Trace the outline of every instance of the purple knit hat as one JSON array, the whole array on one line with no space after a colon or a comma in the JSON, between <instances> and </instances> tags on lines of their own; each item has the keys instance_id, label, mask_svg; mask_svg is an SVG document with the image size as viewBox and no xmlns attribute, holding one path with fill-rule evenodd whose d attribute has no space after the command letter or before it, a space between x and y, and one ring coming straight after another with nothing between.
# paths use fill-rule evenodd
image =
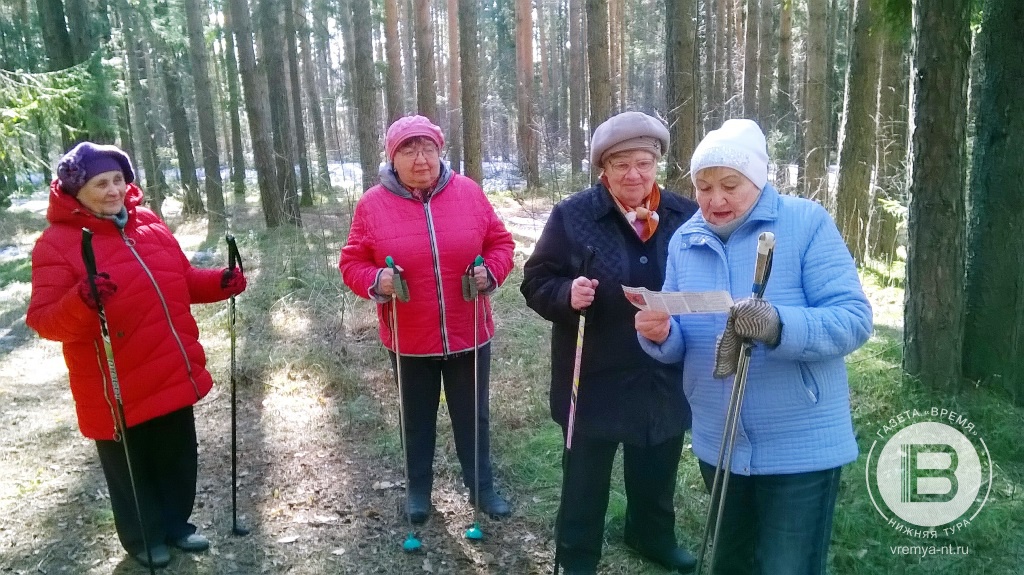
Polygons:
<instances>
[{"instance_id":1,"label":"purple knit hat","mask_svg":"<svg viewBox=\"0 0 1024 575\"><path fill-rule=\"evenodd\" d=\"M108 171L122 171L126 183L133 183L135 175L130 160L125 152L113 145L102 145L86 141L78 144L65 154L57 164L57 175L61 190L72 196L76 196L81 189L91 178Z\"/></svg>"},{"instance_id":2,"label":"purple knit hat","mask_svg":"<svg viewBox=\"0 0 1024 575\"><path fill-rule=\"evenodd\" d=\"M443 147L445 139L441 128L434 124L426 117L419 115L401 117L388 128L385 139L385 149L388 162L392 161L397 150L403 142L414 137L426 137L435 143L439 149Z\"/></svg>"}]
</instances>

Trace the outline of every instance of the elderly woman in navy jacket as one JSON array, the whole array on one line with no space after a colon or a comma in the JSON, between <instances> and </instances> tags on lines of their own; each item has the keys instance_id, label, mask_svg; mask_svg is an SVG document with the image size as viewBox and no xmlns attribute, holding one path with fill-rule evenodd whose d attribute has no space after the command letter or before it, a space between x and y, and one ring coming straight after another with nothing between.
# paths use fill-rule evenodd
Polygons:
<instances>
[{"instance_id":1,"label":"elderly woman in navy jacket","mask_svg":"<svg viewBox=\"0 0 1024 575\"><path fill-rule=\"evenodd\" d=\"M563 482L567 482L558 522L558 559L569 573L595 573L601 552L612 465L619 443L624 445L624 474L627 502L624 532L628 546L665 566L685 571L693 568L694 558L676 543L673 502L677 468L690 415L688 406L679 389L681 365L665 365L646 356L637 342L633 318L636 310L625 298L621 284L660 289L664 276L667 245L672 233L696 211L695 202L661 189L655 181L658 161L668 145L668 131L659 120L639 112L626 112L610 118L595 130L591 144L591 164L601 169L600 183L556 204L531 257L525 264L521 290L529 306L552 323L550 415L567 432L579 313L588 311L571 455ZM587 272L582 264L594 253Z\"/></svg>"},{"instance_id":2,"label":"elderly woman in navy jacket","mask_svg":"<svg viewBox=\"0 0 1024 575\"><path fill-rule=\"evenodd\" d=\"M709 491L722 438L738 346L728 344L743 338L755 341L730 469L731 476L716 554L716 574L770 573L776 575L824 575L841 467L855 460L858 452L851 421L849 394L844 357L866 342L872 330L872 310L861 288L855 264L834 222L822 206L805 199L780 195L767 181L768 156L764 134L753 120L730 120L707 135L694 151L690 170L701 212L677 230L670 243L664 291L727 290L738 301L729 313L670 317L662 312L639 311L635 321L645 351L672 366L683 360L682 386L693 409L693 448ZM773 270L762 300L740 299L750 294L759 235L767 230L777 236Z\"/></svg>"}]
</instances>

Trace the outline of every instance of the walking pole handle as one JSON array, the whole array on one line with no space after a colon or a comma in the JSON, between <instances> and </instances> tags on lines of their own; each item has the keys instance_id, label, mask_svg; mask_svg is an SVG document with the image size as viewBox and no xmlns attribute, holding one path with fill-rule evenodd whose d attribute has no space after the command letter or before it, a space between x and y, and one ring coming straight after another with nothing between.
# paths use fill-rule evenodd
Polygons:
<instances>
[{"instance_id":1,"label":"walking pole handle","mask_svg":"<svg viewBox=\"0 0 1024 575\"><path fill-rule=\"evenodd\" d=\"M238 250L234 236L229 233L225 235L225 237L228 247L228 257L229 255L228 265L229 269L233 269L237 266L240 272L244 273L244 268L242 263L242 259Z\"/></svg>"},{"instance_id":2,"label":"walking pole handle","mask_svg":"<svg viewBox=\"0 0 1024 575\"><path fill-rule=\"evenodd\" d=\"M385 259L386 266L392 269L393 273L394 293L398 300L404 302L408 302L410 298L407 285L396 265L392 256L388 255Z\"/></svg>"},{"instance_id":3,"label":"walking pole handle","mask_svg":"<svg viewBox=\"0 0 1024 575\"><path fill-rule=\"evenodd\" d=\"M92 241L93 233L89 228L82 227L82 235L81 250L91 294L98 308L102 310L102 303L100 298L95 280L97 273L97 269L94 252L92 246Z\"/></svg>"},{"instance_id":4,"label":"walking pole handle","mask_svg":"<svg viewBox=\"0 0 1024 575\"><path fill-rule=\"evenodd\" d=\"M476 299L479 295L475 280L474 271L475 267L484 265L484 260L482 255L477 255L473 262L467 268L462 278L462 288L464 300L468 302Z\"/></svg>"},{"instance_id":5,"label":"walking pole handle","mask_svg":"<svg viewBox=\"0 0 1024 575\"><path fill-rule=\"evenodd\" d=\"M771 272L773 255L775 244L775 237L774 233L766 231L761 233L758 238L757 253L752 291L752 296L756 298L761 298L765 290Z\"/></svg>"}]
</instances>

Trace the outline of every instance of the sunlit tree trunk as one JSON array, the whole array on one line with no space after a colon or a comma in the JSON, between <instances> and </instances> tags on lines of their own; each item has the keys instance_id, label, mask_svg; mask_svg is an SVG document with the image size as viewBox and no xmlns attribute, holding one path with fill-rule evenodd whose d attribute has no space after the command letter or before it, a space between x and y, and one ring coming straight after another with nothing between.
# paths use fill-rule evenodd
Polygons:
<instances>
[{"instance_id":1,"label":"sunlit tree trunk","mask_svg":"<svg viewBox=\"0 0 1024 575\"><path fill-rule=\"evenodd\" d=\"M276 187L276 170L271 132L273 128L269 110L269 90L264 68L257 68L253 40L253 28L247 0L228 0L231 4L231 10L238 55L251 141L253 147L254 163L266 227L271 228L279 227L283 213L282 198Z\"/></svg>"},{"instance_id":2,"label":"sunlit tree trunk","mask_svg":"<svg viewBox=\"0 0 1024 575\"><path fill-rule=\"evenodd\" d=\"M448 156L452 168L457 172L463 172L462 163L463 150L462 141L462 121L461 100L462 96L461 83L460 50L458 0L447 0L447 23L449 34L448 52L449 78L448 124L450 127L447 134Z\"/></svg>"},{"instance_id":3,"label":"sunlit tree trunk","mask_svg":"<svg viewBox=\"0 0 1024 575\"><path fill-rule=\"evenodd\" d=\"M404 114L404 109L402 93L402 70L401 47L399 34L398 11L397 0L384 0L385 39L386 61L387 73L385 77L385 95L388 124L392 123Z\"/></svg>"},{"instance_id":4,"label":"sunlit tree trunk","mask_svg":"<svg viewBox=\"0 0 1024 575\"><path fill-rule=\"evenodd\" d=\"M582 161L585 151L585 137L583 129L586 83L584 63L585 50L583 36L583 0L569 0L569 11L568 24L570 28L569 33L569 84L568 88L569 98L569 115L568 128L570 145L569 150L570 171L574 176L582 173Z\"/></svg>"},{"instance_id":5,"label":"sunlit tree trunk","mask_svg":"<svg viewBox=\"0 0 1024 575\"><path fill-rule=\"evenodd\" d=\"M902 218L897 215L897 208L906 205L908 128L909 119L907 78L909 78L905 43L902 35L886 26L882 26L880 31L885 37L882 48L879 86L876 183L874 187L873 207L869 231L869 247L872 257L891 263L895 257L898 239L898 226Z\"/></svg>"},{"instance_id":6,"label":"sunlit tree trunk","mask_svg":"<svg viewBox=\"0 0 1024 575\"><path fill-rule=\"evenodd\" d=\"M312 56L312 44L310 39L311 31L309 26L303 25L299 33L299 37L301 48L303 77L302 82L305 88L314 138L314 142L317 155L317 161L316 190L322 195L333 195L330 178L326 137L320 97L317 90L316 76ZM300 10L300 14L307 14L305 10ZM305 4L300 0L299 5Z\"/></svg>"},{"instance_id":7,"label":"sunlit tree trunk","mask_svg":"<svg viewBox=\"0 0 1024 575\"><path fill-rule=\"evenodd\" d=\"M232 32L234 27L231 15L231 1L226 1L223 12L225 33L225 62L228 91L228 110L230 121L231 162L231 180L233 187L233 192L237 199L244 199L245 189L245 171L246 167L241 125L240 110L242 104L239 82L238 65L236 54L234 36Z\"/></svg>"},{"instance_id":8,"label":"sunlit tree trunk","mask_svg":"<svg viewBox=\"0 0 1024 575\"><path fill-rule=\"evenodd\" d=\"M313 205L313 198L312 179L309 168L308 147L302 101L302 93L297 42L298 31L295 19L295 0L283 0L282 6L284 16L285 60L289 90L290 112L293 117L291 121L295 155L299 170L299 188L301 196L295 198L294 204L289 208L298 214L298 205Z\"/></svg>"},{"instance_id":9,"label":"sunlit tree trunk","mask_svg":"<svg viewBox=\"0 0 1024 575\"><path fill-rule=\"evenodd\" d=\"M608 35L608 9L607 0L586 0L586 18L587 56L589 65L590 133L592 134L598 125L610 117L612 113L612 103ZM592 165L591 170L591 179L595 181L599 172Z\"/></svg>"},{"instance_id":10,"label":"sunlit tree trunk","mask_svg":"<svg viewBox=\"0 0 1024 575\"><path fill-rule=\"evenodd\" d=\"M758 72L757 68L758 60L758 41L759 5L758 0L746 0L744 15L744 33L745 37L744 46L743 87L743 114L746 118L758 120L757 100Z\"/></svg>"},{"instance_id":11,"label":"sunlit tree trunk","mask_svg":"<svg viewBox=\"0 0 1024 575\"><path fill-rule=\"evenodd\" d=\"M465 155L465 175L478 183L483 183L481 126L480 81L480 59L478 37L478 9L477 0L458 0L462 95L463 135Z\"/></svg>"},{"instance_id":12,"label":"sunlit tree trunk","mask_svg":"<svg viewBox=\"0 0 1024 575\"><path fill-rule=\"evenodd\" d=\"M871 178L875 157L877 97L879 72L878 61L880 33L876 29L870 0L854 0L853 35L845 91L843 121L840 133L839 154L839 171L836 195L836 222L856 263L863 263L867 248L867 233L870 210L871 190Z\"/></svg>"},{"instance_id":13,"label":"sunlit tree trunk","mask_svg":"<svg viewBox=\"0 0 1024 575\"><path fill-rule=\"evenodd\" d=\"M226 228L226 219L220 165L219 147L216 130L216 115L209 75L207 52L211 52L206 45L203 19L206 3L202 0L186 0L185 7L186 24L189 42L189 55L191 63L200 141L205 179L205 187L209 217L208 225L211 231L218 233Z\"/></svg>"}]
</instances>

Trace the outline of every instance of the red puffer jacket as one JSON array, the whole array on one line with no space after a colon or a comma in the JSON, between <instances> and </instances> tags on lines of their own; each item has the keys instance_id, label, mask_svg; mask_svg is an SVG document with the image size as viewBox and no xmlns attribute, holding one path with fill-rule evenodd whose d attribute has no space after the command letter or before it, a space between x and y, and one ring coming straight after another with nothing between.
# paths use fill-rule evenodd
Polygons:
<instances>
[{"instance_id":1,"label":"red puffer jacket","mask_svg":"<svg viewBox=\"0 0 1024 575\"><path fill-rule=\"evenodd\" d=\"M82 227L94 231L92 243L99 272L106 272L119 289L105 304L115 364L128 427L197 403L213 386L190 304L224 300L228 295L220 286L221 270L203 270L192 267L168 228L153 212L140 206L143 196L141 189L129 183L125 203L129 218L123 232L110 220L96 217L81 206L77 200L61 191L55 181L51 186L47 217L51 225L39 236L32 254L32 291L26 323L44 338L62 342L81 433L92 439L114 439L114 396L105 358L97 314L86 306L78 294L78 283L87 276L81 254Z\"/></svg>"},{"instance_id":2,"label":"red puffer jacket","mask_svg":"<svg viewBox=\"0 0 1024 575\"><path fill-rule=\"evenodd\" d=\"M382 183L367 190L358 203L346 246L342 249L339 265L345 284L361 297L371 297L369 292L387 256L391 255L408 283L410 302L398 302L399 345L402 355L443 356L473 349L474 304L463 299L461 278L478 254L500 286L512 270L514 242L481 189L473 180L444 169L434 192L426 203L413 198L396 180L387 166L381 171ZM384 346L394 351L391 327L391 302L378 305L379 333ZM480 345L492 339L494 328L489 299L481 296L479 338Z\"/></svg>"}]
</instances>

